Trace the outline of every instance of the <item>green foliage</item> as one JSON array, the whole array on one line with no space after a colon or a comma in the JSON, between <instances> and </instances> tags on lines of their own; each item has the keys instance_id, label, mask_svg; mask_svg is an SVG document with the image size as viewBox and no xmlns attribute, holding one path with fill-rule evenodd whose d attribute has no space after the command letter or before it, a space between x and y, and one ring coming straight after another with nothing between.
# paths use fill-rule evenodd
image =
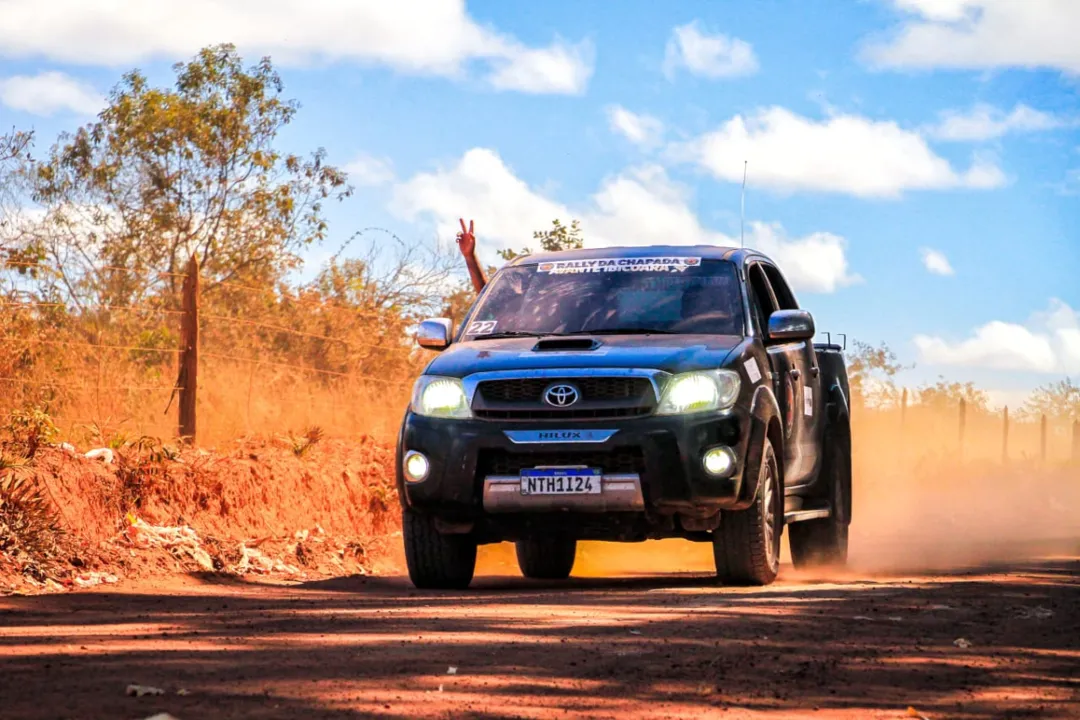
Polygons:
<instances>
[{"instance_id":1,"label":"green foliage","mask_svg":"<svg viewBox=\"0 0 1080 720\"><path fill-rule=\"evenodd\" d=\"M934 384L921 386L917 392L918 403L925 406L938 409L946 409L960 406L961 399L965 402L969 410L980 411L987 411L989 400L987 393L979 389L972 383L949 382L940 377Z\"/></svg>"},{"instance_id":2,"label":"green foliage","mask_svg":"<svg viewBox=\"0 0 1080 720\"><path fill-rule=\"evenodd\" d=\"M10 439L6 445L27 458L33 458L41 447L54 442L59 435L59 430L55 425L51 417L44 409L38 408L17 409L11 413L6 429Z\"/></svg>"},{"instance_id":3,"label":"green foliage","mask_svg":"<svg viewBox=\"0 0 1080 720\"><path fill-rule=\"evenodd\" d=\"M54 550L61 531L51 504L36 479L32 464L29 459L0 451L0 553L15 555L17 551L39 557L50 554Z\"/></svg>"},{"instance_id":4,"label":"green foliage","mask_svg":"<svg viewBox=\"0 0 1080 720\"><path fill-rule=\"evenodd\" d=\"M109 302L127 302L154 286L161 272L174 302L180 287L180 274L191 255L199 258L204 282L210 285L239 277L257 280L275 279L298 264L298 250L325 237L324 201L349 195L345 173L327 164L322 149L305 158L280 152L274 145L279 132L293 119L299 105L283 97L283 84L268 58L247 69L231 44L206 48L188 63L176 64L173 88L155 88L138 69L123 76L97 120L62 138L36 172L36 199L46 208L51 257L62 259L66 286L86 285ZM90 273L103 265L130 268L137 273Z\"/></svg>"},{"instance_id":5,"label":"green foliage","mask_svg":"<svg viewBox=\"0 0 1080 720\"><path fill-rule=\"evenodd\" d=\"M26 185L28 170L33 166L30 151L33 139L33 132L12 131L7 134L0 134L0 262L19 263L11 269L22 275L34 275L37 271L28 265L40 261L42 254L41 244L26 237L19 221L26 198L22 197Z\"/></svg>"},{"instance_id":6,"label":"green foliage","mask_svg":"<svg viewBox=\"0 0 1080 720\"><path fill-rule=\"evenodd\" d=\"M313 426L306 431L303 435L297 436L290 433L288 437L291 449L294 455L299 458L303 457L316 445L324 438L324 432L321 427Z\"/></svg>"},{"instance_id":7,"label":"green foliage","mask_svg":"<svg viewBox=\"0 0 1080 720\"><path fill-rule=\"evenodd\" d=\"M1060 381L1047 384L1034 390L1022 409L1022 414L1029 417L1038 417L1045 415L1050 419L1059 421L1080 419L1080 386L1073 382L1070 377Z\"/></svg>"},{"instance_id":8,"label":"green foliage","mask_svg":"<svg viewBox=\"0 0 1080 720\"><path fill-rule=\"evenodd\" d=\"M545 252L553 252L572 249L579 249L583 247L583 239L578 219L572 220L570 227L563 225L559 219L554 219L552 229L534 231L533 237L540 242L541 250ZM508 262L518 257L529 255L534 251L527 247L518 252L511 249L498 250L499 257Z\"/></svg>"},{"instance_id":9,"label":"green foliage","mask_svg":"<svg viewBox=\"0 0 1080 720\"><path fill-rule=\"evenodd\" d=\"M170 328L159 327L151 329L141 330L133 346L140 348L147 348L147 350L135 350L129 351L130 358L148 369L160 367L163 357L168 357L160 352L155 352L150 349L171 350L179 346L179 336L177 332Z\"/></svg>"}]
</instances>

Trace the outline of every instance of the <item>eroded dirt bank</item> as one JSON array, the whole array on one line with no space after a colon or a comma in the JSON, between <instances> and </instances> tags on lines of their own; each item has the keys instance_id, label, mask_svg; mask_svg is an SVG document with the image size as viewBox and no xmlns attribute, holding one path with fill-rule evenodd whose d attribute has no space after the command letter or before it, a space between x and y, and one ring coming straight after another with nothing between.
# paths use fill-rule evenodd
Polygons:
<instances>
[{"instance_id":1,"label":"eroded dirt bank","mask_svg":"<svg viewBox=\"0 0 1080 720\"><path fill-rule=\"evenodd\" d=\"M908 707L929 718L1080 718L1080 554L1064 557L943 575L872 577L842 583L799 576L787 566L781 583L765 589L720 588L705 575L573 579L566 585L544 585L506 577L482 578L471 593L419 593L402 578L351 577L289 585L194 577L84 592L0 599L0 707L4 718L145 718L164 711L178 718L331 718L752 717L909 718ZM161 688L162 696L126 697L129 683Z\"/></svg>"}]
</instances>

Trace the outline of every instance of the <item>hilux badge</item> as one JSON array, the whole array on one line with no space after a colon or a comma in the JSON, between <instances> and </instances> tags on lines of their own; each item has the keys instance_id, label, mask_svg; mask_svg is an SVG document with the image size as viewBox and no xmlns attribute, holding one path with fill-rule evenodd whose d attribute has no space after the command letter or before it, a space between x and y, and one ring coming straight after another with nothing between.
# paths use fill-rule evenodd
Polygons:
<instances>
[{"instance_id":1,"label":"hilux badge","mask_svg":"<svg viewBox=\"0 0 1080 720\"><path fill-rule=\"evenodd\" d=\"M543 398L546 403L552 406L562 408L575 404L580 398L580 392L575 386L567 384L555 384L547 388L544 393Z\"/></svg>"}]
</instances>

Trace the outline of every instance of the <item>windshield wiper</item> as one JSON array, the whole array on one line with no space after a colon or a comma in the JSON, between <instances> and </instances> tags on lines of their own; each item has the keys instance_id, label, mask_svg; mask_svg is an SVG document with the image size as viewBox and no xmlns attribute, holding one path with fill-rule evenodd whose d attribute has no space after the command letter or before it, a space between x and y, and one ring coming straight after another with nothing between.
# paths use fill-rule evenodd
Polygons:
<instances>
[{"instance_id":1,"label":"windshield wiper","mask_svg":"<svg viewBox=\"0 0 1080 720\"><path fill-rule=\"evenodd\" d=\"M469 336L474 340L481 340L507 338L522 337L542 337L543 334L531 332L519 331L503 331L487 334Z\"/></svg>"},{"instance_id":2,"label":"windshield wiper","mask_svg":"<svg viewBox=\"0 0 1080 720\"><path fill-rule=\"evenodd\" d=\"M610 328L591 330L585 330L563 333L559 333L560 336L581 335L610 335L625 334L630 335L653 334L679 334L674 331L663 329L632 327L626 328Z\"/></svg>"}]
</instances>

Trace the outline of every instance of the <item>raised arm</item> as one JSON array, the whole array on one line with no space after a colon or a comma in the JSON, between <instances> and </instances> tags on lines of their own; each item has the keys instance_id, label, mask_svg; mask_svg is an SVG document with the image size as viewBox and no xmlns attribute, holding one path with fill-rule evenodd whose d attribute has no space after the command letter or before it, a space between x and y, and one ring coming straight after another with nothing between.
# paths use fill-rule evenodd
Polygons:
<instances>
[{"instance_id":1,"label":"raised arm","mask_svg":"<svg viewBox=\"0 0 1080 720\"><path fill-rule=\"evenodd\" d=\"M487 279L476 257L475 248L474 224L471 219L467 228L463 219L460 220L462 231L457 234L457 242L464 258L475 290L478 294L486 286Z\"/></svg>"}]
</instances>

